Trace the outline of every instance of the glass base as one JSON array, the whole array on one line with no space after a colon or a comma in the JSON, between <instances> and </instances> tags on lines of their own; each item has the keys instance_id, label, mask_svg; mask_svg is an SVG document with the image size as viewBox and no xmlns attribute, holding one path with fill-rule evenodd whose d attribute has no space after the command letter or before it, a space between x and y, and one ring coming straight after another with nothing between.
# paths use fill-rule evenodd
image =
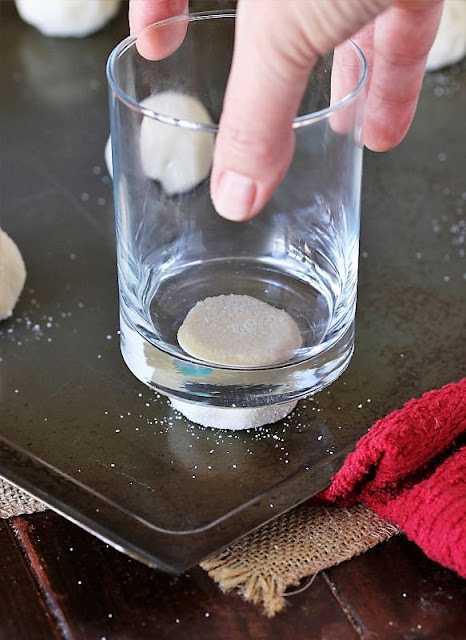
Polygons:
<instances>
[{"instance_id":1,"label":"glass base","mask_svg":"<svg viewBox=\"0 0 466 640\"><path fill-rule=\"evenodd\" d=\"M314 347L302 350L302 357L288 364L261 368L235 368L216 365L172 354L156 346L144 336L130 320L122 308L120 316L121 322L121 351L128 368L142 382L160 393L207 406L232 407L254 407L286 402L302 398L320 391L339 377L349 364L354 350L354 326L353 322L330 342L324 340Z\"/></svg>"}]
</instances>

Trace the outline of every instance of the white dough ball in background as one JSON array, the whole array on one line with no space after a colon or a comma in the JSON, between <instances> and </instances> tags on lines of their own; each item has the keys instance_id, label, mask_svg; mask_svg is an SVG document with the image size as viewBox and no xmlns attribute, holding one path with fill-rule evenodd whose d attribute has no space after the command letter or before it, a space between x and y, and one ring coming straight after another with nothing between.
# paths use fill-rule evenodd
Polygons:
<instances>
[{"instance_id":1,"label":"white dough ball in background","mask_svg":"<svg viewBox=\"0 0 466 640\"><path fill-rule=\"evenodd\" d=\"M434 71L460 61L466 54L466 0L445 0L441 20L436 38L430 51L426 66L426 71Z\"/></svg>"},{"instance_id":2,"label":"white dough ball in background","mask_svg":"<svg viewBox=\"0 0 466 640\"><path fill-rule=\"evenodd\" d=\"M26 271L24 262L21 254L15 242L0 228L0 320L10 317L23 288L26 278Z\"/></svg>"},{"instance_id":3,"label":"white dough ball in background","mask_svg":"<svg viewBox=\"0 0 466 640\"><path fill-rule=\"evenodd\" d=\"M112 145L111 136L109 136L105 146L104 154L106 166L110 177L113 178L113 164L112 149Z\"/></svg>"},{"instance_id":4,"label":"white dough ball in background","mask_svg":"<svg viewBox=\"0 0 466 640\"><path fill-rule=\"evenodd\" d=\"M141 161L144 172L150 178L160 182L165 192L169 195L186 192L197 186L209 175L212 163L214 144L214 134L163 123L148 116L144 116L141 124L140 139ZM141 101L141 105L162 115L167 115L174 118L206 124L212 124L212 120L207 110L197 98L172 91L168 91L152 95Z\"/></svg>"},{"instance_id":5,"label":"white dough ball in background","mask_svg":"<svg viewBox=\"0 0 466 640\"><path fill-rule=\"evenodd\" d=\"M63 37L84 37L93 33L100 29L117 14L120 6L120 0L15 0L18 13L24 21L33 26L46 36Z\"/></svg>"}]
</instances>

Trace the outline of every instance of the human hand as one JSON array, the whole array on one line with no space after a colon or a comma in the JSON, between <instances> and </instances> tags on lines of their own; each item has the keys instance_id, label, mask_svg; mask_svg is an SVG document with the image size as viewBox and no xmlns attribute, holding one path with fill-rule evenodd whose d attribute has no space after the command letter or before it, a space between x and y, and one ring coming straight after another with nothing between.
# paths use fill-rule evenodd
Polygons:
<instances>
[{"instance_id":1,"label":"human hand","mask_svg":"<svg viewBox=\"0 0 466 640\"><path fill-rule=\"evenodd\" d=\"M238 221L250 219L261 210L285 174L292 157L294 145L292 123L298 109L309 74L318 56L326 53L349 37L353 37L365 54L369 67L368 91L364 129L364 143L370 150L383 151L391 149L403 139L413 119L423 79L426 59L435 36L441 16L442 0L238 0L234 55L216 141L211 179L211 195L216 210L225 218ZM187 0L130 0L130 31L135 32L149 24L187 11Z\"/></svg>"}]
</instances>

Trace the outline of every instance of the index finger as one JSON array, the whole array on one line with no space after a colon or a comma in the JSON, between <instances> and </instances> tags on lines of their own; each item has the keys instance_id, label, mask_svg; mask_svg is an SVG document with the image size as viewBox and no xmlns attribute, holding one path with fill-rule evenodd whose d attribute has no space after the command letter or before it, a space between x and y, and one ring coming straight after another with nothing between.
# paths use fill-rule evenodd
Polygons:
<instances>
[{"instance_id":1,"label":"index finger","mask_svg":"<svg viewBox=\"0 0 466 640\"><path fill-rule=\"evenodd\" d=\"M151 24L176 16L187 16L188 10L188 0L130 0L129 7L129 17L130 33L135 34ZM138 36L137 47L140 54L144 57L151 60L158 60L169 56L179 47L185 36L188 23L187 19L178 21L161 29L144 32Z\"/></svg>"},{"instance_id":2,"label":"index finger","mask_svg":"<svg viewBox=\"0 0 466 640\"><path fill-rule=\"evenodd\" d=\"M425 71L426 60L436 34L442 10L442 0L399 0L376 20L374 36L374 67L366 107L364 138L366 146L375 151L385 151L394 147L402 140L408 129L414 116Z\"/></svg>"}]
</instances>

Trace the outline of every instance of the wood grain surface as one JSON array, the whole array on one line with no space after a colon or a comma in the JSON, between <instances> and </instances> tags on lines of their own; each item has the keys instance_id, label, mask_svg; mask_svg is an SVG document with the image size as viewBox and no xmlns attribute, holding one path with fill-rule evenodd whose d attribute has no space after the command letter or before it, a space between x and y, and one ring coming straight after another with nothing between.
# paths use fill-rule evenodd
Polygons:
<instances>
[{"instance_id":1,"label":"wood grain surface","mask_svg":"<svg viewBox=\"0 0 466 640\"><path fill-rule=\"evenodd\" d=\"M152 639L201 640L268 640L297 639L354 640L413 639L460 640L465 637L466 582L450 571L429 560L414 544L399 536L361 556L319 575L307 589L289 598L286 610L271 620L266 618L257 607L245 602L236 594L223 594L205 572L197 568L177 578L149 568L119 552L51 511L2 522L0 528L2 571L0 575L0 640L36 640L52 638L79 640Z\"/></svg>"}]
</instances>

